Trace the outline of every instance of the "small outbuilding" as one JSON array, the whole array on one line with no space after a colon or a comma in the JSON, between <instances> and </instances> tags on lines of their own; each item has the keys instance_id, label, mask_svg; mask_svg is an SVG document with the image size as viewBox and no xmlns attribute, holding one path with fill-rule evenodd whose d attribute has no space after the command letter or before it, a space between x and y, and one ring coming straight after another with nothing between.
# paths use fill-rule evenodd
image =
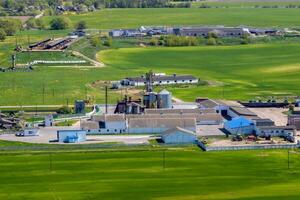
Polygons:
<instances>
[{"instance_id":1,"label":"small outbuilding","mask_svg":"<svg viewBox=\"0 0 300 200\"><path fill-rule=\"evenodd\" d=\"M86 141L86 130L58 130L57 133L57 138L58 142L69 143L73 143L82 142Z\"/></svg>"},{"instance_id":2,"label":"small outbuilding","mask_svg":"<svg viewBox=\"0 0 300 200\"><path fill-rule=\"evenodd\" d=\"M169 144L192 144L196 143L197 139L197 137L194 132L178 127L172 129L170 129L162 133L161 138L164 143Z\"/></svg>"}]
</instances>

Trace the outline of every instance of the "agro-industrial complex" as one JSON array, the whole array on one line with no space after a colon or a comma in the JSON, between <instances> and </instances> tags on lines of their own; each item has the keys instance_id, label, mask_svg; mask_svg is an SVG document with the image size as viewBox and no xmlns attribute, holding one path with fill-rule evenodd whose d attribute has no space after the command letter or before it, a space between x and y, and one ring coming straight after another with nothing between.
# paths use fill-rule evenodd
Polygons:
<instances>
[{"instance_id":1,"label":"agro-industrial complex","mask_svg":"<svg viewBox=\"0 0 300 200\"><path fill-rule=\"evenodd\" d=\"M298 102L290 103L286 101L278 102L274 100L265 102L260 101L242 102L219 100L199 97L193 102L182 102L173 97L171 92L165 89L156 89L165 85L181 84L188 85L198 84L200 79L191 75L155 73L151 71L139 77L127 77L111 84L111 88L115 90L121 89L140 88L145 89L137 96L125 95L123 99L113 104L95 105L91 112L85 114L85 101L76 101L74 109L78 115L67 117L63 119L48 114L42 121L26 124L22 131L17 132L15 136L7 134L1 134L2 139L30 142L55 143L75 143L122 142L132 144L143 144L153 139L166 144L195 144L207 151L216 150L228 150L264 148L294 148L299 146L297 131L300 126L300 115L297 110ZM13 118L1 113L0 124L1 129L11 130L18 127L22 127L18 118ZM55 127L59 122L68 119L78 119L76 126L66 127ZM272 111L281 113L275 117ZM106 86L106 99L108 95ZM125 136L120 140L121 135Z\"/></svg>"}]
</instances>

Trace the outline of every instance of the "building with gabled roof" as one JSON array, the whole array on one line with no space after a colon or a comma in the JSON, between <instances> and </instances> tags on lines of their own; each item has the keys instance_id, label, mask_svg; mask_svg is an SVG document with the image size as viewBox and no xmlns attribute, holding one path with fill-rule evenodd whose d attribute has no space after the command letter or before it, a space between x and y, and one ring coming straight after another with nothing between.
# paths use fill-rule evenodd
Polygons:
<instances>
[{"instance_id":1,"label":"building with gabled roof","mask_svg":"<svg viewBox=\"0 0 300 200\"><path fill-rule=\"evenodd\" d=\"M194 132L185 129L180 127L176 127L171 129L170 129L163 132L161 136L162 141L167 144L192 144L196 143L197 139L197 137Z\"/></svg>"}]
</instances>

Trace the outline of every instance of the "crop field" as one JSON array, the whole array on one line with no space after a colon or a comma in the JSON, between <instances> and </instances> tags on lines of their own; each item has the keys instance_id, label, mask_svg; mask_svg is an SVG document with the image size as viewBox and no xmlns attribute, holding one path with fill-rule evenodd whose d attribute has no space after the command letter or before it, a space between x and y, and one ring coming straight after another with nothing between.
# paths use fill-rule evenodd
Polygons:
<instances>
[{"instance_id":1,"label":"crop field","mask_svg":"<svg viewBox=\"0 0 300 200\"><path fill-rule=\"evenodd\" d=\"M264 9L242 8L212 8L208 9L190 8L152 8L147 9L105 9L95 12L77 15L75 14L67 15L74 26L79 21L83 20L87 22L88 28L106 29L121 28L135 28L144 25L164 25L162 26L171 25L223 25L232 26L245 25L261 27L298 27L299 23L298 18L300 10L296 8L294 9L276 8ZM48 25L53 16L43 18Z\"/></svg>"},{"instance_id":2,"label":"crop field","mask_svg":"<svg viewBox=\"0 0 300 200\"><path fill-rule=\"evenodd\" d=\"M258 45L211 47L182 47L160 48L126 48L114 50L101 51L98 56L100 60L113 69L123 70L124 76L129 76L133 74L142 74L150 69L159 72L183 74L191 74L210 83L208 86L196 86L188 88L169 88L175 96L190 101L194 101L195 97L200 96L223 99L247 100L257 96L280 96L299 95L300 59L298 55L300 48L300 44L279 45L262 45Z\"/></svg>"},{"instance_id":3,"label":"crop field","mask_svg":"<svg viewBox=\"0 0 300 200\"><path fill-rule=\"evenodd\" d=\"M149 199L166 200L170 199L191 200L211 199L220 200L230 199L253 200L265 200L278 199L295 200L300 198L300 168L299 155L290 153L290 169L288 169L287 150L223 152L203 152L197 148L187 147L185 148L175 148L165 151L165 156L161 150L147 151L116 151L102 152L98 151L92 152L59 152L53 153L45 151L38 153L29 152L1 153L0 158L0 199L10 200L25 199L55 199L72 200L95 199Z\"/></svg>"}]
</instances>

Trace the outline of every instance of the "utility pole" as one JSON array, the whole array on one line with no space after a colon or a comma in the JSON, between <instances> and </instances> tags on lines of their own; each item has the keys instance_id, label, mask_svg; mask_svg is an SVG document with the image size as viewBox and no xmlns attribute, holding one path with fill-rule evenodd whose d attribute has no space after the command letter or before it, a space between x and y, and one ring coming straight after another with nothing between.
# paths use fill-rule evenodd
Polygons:
<instances>
[{"instance_id":1,"label":"utility pole","mask_svg":"<svg viewBox=\"0 0 300 200\"><path fill-rule=\"evenodd\" d=\"M290 153L288 149L288 169L290 169Z\"/></svg>"},{"instance_id":2,"label":"utility pole","mask_svg":"<svg viewBox=\"0 0 300 200\"><path fill-rule=\"evenodd\" d=\"M108 114L108 88L106 84L105 87L105 113Z\"/></svg>"},{"instance_id":3,"label":"utility pole","mask_svg":"<svg viewBox=\"0 0 300 200\"><path fill-rule=\"evenodd\" d=\"M52 171L52 153L50 151L49 156L49 169L51 173Z\"/></svg>"},{"instance_id":4,"label":"utility pole","mask_svg":"<svg viewBox=\"0 0 300 200\"><path fill-rule=\"evenodd\" d=\"M43 96L43 104L45 104L45 84L43 82L43 90L42 88Z\"/></svg>"},{"instance_id":5,"label":"utility pole","mask_svg":"<svg viewBox=\"0 0 300 200\"><path fill-rule=\"evenodd\" d=\"M88 100L87 93L87 87L85 87L85 97L86 95L85 99Z\"/></svg>"},{"instance_id":6,"label":"utility pole","mask_svg":"<svg viewBox=\"0 0 300 200\"><path fill-rule=\"evenodd\" d=\"M165 148L163 151L163 164L162 162L163 166L163 170L165 170Z\"/></svg>"}]
</instances>

